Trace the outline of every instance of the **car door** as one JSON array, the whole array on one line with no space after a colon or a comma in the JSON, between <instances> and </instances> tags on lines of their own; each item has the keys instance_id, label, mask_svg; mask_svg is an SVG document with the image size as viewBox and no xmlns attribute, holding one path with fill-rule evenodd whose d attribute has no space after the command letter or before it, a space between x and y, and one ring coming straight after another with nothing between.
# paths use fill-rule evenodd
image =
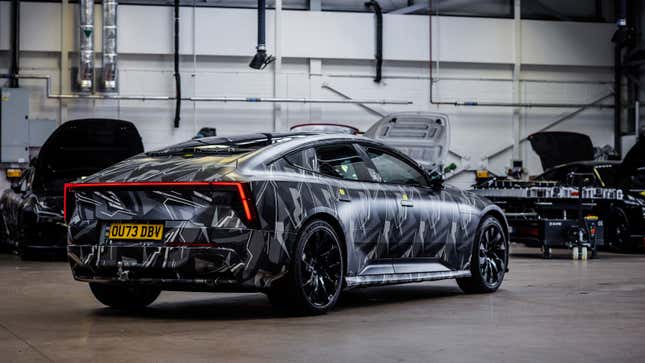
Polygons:
<instances>
[{"instance_id":1,"label":"car door","mask_svg":"<svg viewBox=\"0 0 645 363\"><path fill-rule=\"evenodd\" d=\"M379 183L388 199L387 218L383 229L388 233L384 234L387 250L386 257L392 259L413 258L416 253L414 247L420 242L418 213L415 212L415 203L420 200L420 192L416 185L423 186L428 184L424 176L413 167L385 150L374 146L362 146L365 154L379 174Z\"/></svg>"},{"instance_id":2,"label":"car door","mask_svg":"<svg viewBox=\"0 0 645 363\"><path fill-rule=\"evenodd\" d=\"M389 150L373 146L364 146L364 150L378 172L384 185L392 189L399 206L398 218L395 222L397 235L399 242L390 246L389 256L394 259L411 262L430 262L438 260L452 267L459 259L460 252L457 245L460 239L460 212L457 204L451 194L443 189L430 187L425 172L412 162ZM411 272L407 265L404 270L396 272Z\"/></svg>"},{"instance_id":3,"label":"car door","mask_svg":"<svg viewBox=\"0 0 645 363\"><path fill-rule=\"evenodd\" d=\"M393 273L392 267L388 263L388 245L390 241L390 221L394 219L397 207L390 194L377 183L378 175L376 171L364 157L358 148L352 143L331 143L314 147L316 155L316 171L324 176L336 191L338 201L337 208L337 213L346 233L348 249L348 274Z\"/></svg>"}]
</instances>

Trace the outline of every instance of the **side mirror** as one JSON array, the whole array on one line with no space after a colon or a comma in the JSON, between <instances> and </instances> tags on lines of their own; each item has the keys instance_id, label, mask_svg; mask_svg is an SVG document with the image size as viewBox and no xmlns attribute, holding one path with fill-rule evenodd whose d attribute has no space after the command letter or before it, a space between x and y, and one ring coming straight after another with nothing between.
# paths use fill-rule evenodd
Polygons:
<instances>
[{"instance_id":1,"label":"side mirror","mask_svg":"<svg viewBox=\"0 0 645 363\"><path fill-rule=\"evenodd\" d=\"M450 173L457 169L456 164L452 163L443 168L443 170L441 166L436 166L430 169L426 169L430 186L434 189L442 189L444 184L444 175Z\"/></svg>"},{"instance_id":2,"label":"side mirror","mask_svg":"<svg viewBox=\"0 0 645 363\"><path fill-rule=\"evenodd\" d=\"M440 170L442 170L438 168L433 168L435 169L428 170L428 181L431 188L437 190L442 189L444 181L443 174Z\"/></svg>"},{"instance_id":3,"label":"side mirror","mask_svg":"<svg viewBox=\"0 0 645 363\"><path fill-rule=\"evenodd\" d=\"M456 170L457 169L457 165L454 163L452 163L450 164L444 168L443 173L444 175L452 172Z\"/></svg>"}]
</instances>

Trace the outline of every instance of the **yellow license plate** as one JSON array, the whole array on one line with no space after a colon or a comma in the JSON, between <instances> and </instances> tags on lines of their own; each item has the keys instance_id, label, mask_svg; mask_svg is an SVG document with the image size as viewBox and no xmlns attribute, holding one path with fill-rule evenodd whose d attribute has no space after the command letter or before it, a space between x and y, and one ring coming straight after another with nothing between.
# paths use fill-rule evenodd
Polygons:
<instances>
[{"instance_id":1,"label":"yellow license plate","mask_svg":"<svg viewBox=\"0 0 645 363\"><path fill-rule=\"evenodd\" d=\"M151 240L158 241L163 239L163 225L159 224L143 224L121 223L110 224L109 231L109 239L132 240Z\"/></svg>"}]
</instances>

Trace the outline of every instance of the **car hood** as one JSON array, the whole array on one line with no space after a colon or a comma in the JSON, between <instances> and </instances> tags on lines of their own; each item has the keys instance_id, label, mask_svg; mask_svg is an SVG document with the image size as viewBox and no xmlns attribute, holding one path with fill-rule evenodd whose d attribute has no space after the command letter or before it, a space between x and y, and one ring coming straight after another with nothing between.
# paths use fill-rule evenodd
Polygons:
<instances>
[{"instance_id":1,"label":"car hood","mask_svg":"<svg viewBox=\"0 0 645 363\"><path fill-rule=\"evenodd\" d=\"M160 156L150 156L142 154L109 167L82 180L82 182L178 182L205 181L216 181L235 170L240 156L209 156L185 157L176 155Z\"/></svg>"},{"instance_id":2,"label":"car hood","mask_svg":"<svg viewBox=\"0 0 645 363\"><path fill-rule=\"evenodd\" d=\"M143 152L143 145L139 134L135 126L131 123L126 121L106 119L85 119L66 122L56 129L43 145L37 158L34 185L35 189L43 189L49 194L62 194L62 183L89 175L129 157Z\"/></svg>"},{"instance_id":3,"label":"car hood","mask_svg":"<svg viewBox=\"0 0 645 363\"><path fill-rule=\"evenodd\" d=\"M432 169L438 165L442 165L445 161L449 145L449 124L447 116L439 113L417 112L405 112L388 115L380 120L366 131L364 136L378 140L390 146L398 149L405 154L427 169Z\"/></svg>"},{"instance_id":4,"label":"car hood","mask_svg":"<svg viewBox=\"0 0 645 363\"><path fill-rule=\"evenodd\" d=\"M540 132L530 135L528 138L533 149L539 156L543 169L546 170L559 165L579 161L594 160L594 151L592 142L589 136L583 134L571 132Z\"/></svg>"}]
</instances>

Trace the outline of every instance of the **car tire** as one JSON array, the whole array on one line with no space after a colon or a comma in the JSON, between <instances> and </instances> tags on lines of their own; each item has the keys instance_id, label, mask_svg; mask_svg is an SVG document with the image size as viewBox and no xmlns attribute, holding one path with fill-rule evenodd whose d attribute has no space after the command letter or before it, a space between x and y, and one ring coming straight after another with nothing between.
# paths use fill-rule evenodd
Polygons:
<instances>
[{"instance_id":1,"label":"car tire","mask_svg":"<svg viewBox=\"0 0 645 363\"><path fill-rule=\"evenodd\" d=\"M464 293L488 293L495 292L502 283L508 264L508 253L509 247L507 237L501 224L498 219L492 216L486 216L481 222L477 230L476 238L473 244L470 267L471 277L457 279L457 283Z\"/></svg>"},{"instance_id":2,"label":"car tire","mask_svg":"<svg viewBox=\"0 0 645 363\"><path fill-rule=\"evenodd\" d=\"M617 252L632 252L633 247L629 238L629 232L630 228L628 219L624 212L620 209L615 209L610 212L609 218L606 223L605 241L610 245L610 250Z\"/></svg>"},{"instance_id":3,"label":"car tire","mask_svg":"<svg viewBox=\"0 0 645 363\"><path fill-rule=\"evenodd\" d=\"M91 291L96 299L101 303L112 308L126 310L133 310L142 309L153 303L159 297L161 290L157 287L136 285L132 286L115 285L96 283L89 283Z\"/></svg>"},{"instance_id":4,"label":"car tire","mask_svg":"<svg viewBox=\"0 0 645 363\"><path fill-rule=\"evenodd\" d=\"M301 229L291 258L289 272L282 279L275 281L272 287L267 293L269 299L274 308L279 312L291 315L316 315L325 314L335 306L339 298L343 285L345 268L343 251L339 237L333 227L328 222L317 220L309 223Z\"/></svg>"}]
</instances>

